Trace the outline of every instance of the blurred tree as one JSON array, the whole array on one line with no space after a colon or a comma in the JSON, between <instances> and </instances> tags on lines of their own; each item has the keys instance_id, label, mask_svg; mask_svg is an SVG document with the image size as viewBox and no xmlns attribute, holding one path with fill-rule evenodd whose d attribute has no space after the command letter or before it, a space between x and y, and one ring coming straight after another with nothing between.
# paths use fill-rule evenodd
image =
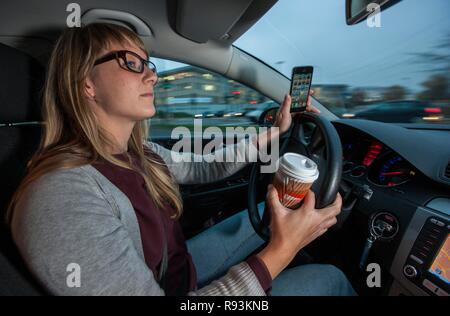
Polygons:
<instances>
[{"instance_id":1,"label":"blurred tree","mask_svg":"<svg viewBox=\"0 0 450 316\"><path fill-rule=\"evenodd\" d=\"M426 81L421 84L426 89L418 94L417 98L421 100L431 100L433 101L450 99L450 95L449 80L447 76L443 75L435 75Z\"/></svg>"},{"instance_id":2,"label":"blurred tree","mask_svg":"<svg viewBox=\"0 0 450 316\"><path fill-rule=\"evenodd\" d=\"M397 85L392 86L387 88L386 89L383 94L383 100L387 101L391 101L400 100L404 99L406 95L406 90L404 87Z\"/></svg>"},{"instance_id":3,"label":"blurred tree","mask_svg":"<svg viewBox=\"0 0 450 316\"><path fill-rule=\"evenodd\" d=\"M417 58L415 62L424 65L424 71L429 72L437 73L446 75L448 78L450 75L450 33L442 38L441 42L433 47L431 51L424 52L418 53L413 53Z\"/></svg>"},{"instance_id":4,"label":"blurred tree","mask_svg":"<svg viewBox=\"0 0 450 316\"><path fill-rule=\"evenodd\" d=\"M434 75L430 76L428 80L422 83L424 90L417 95L418 98L422 100L444 100L450 98L450 86L449 88L450 80L450 33L448 33L439 44L434 46L432 52L420 53L416 53L417 58L417 62L422 64L425 66L424 71L434 73Z\"/></svg>"}]
</instances>

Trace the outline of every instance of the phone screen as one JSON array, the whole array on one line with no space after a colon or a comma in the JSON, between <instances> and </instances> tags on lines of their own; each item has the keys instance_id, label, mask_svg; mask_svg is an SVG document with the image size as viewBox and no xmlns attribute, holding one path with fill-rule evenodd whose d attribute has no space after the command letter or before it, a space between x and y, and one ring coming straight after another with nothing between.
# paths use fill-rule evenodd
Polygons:
<instances>
[{"instance_id":1,"label":"phone screen","mask_svg":"<svg viewBox=\"0 0 450 316\"><path fill-rule=\"evenodd\" d=\"M291 91L290 93L292 98L291 107L291 112L298 112L305 111L307 106L307 102L312 81L313 67L309 66L304 67L294 67L293 72L291 83Z\"/></svg>"}]
</instances>

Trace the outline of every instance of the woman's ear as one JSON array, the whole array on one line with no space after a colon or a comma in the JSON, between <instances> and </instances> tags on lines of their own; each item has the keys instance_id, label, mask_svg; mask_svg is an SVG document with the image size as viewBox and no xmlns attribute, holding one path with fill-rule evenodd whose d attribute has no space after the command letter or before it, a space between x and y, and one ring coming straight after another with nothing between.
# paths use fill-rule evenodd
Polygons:
<instances>
[{"instance_id":1,"label":"woman's ear","mask_svg":"<svg viewBox=\"0 0 450 316\"><path fill-rule=\"evenodd\" d=\"M95 101L95 89L94 84L90 76L88 76L85 81L84 84L84 93L86 98L92 101Z\"/></svg>"}]
</instances>

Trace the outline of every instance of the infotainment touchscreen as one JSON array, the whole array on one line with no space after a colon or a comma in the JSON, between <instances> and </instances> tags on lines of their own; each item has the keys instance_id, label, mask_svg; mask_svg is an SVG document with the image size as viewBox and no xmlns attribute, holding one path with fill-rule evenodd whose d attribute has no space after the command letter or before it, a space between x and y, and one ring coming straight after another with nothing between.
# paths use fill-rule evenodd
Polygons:
<instances>
[{"instance_id":1,"label":"infotainment touchscreen","mask_svg":"<svg viewBox=\"0 0 450 316\"><path fill-rule=\"evenodd\" d=\"M449 284L450 276L450 235L447 235L447 237L434 260L430 268L429 267L429 272L436 276L447 284Z\"/></svg>"}]
</instances>

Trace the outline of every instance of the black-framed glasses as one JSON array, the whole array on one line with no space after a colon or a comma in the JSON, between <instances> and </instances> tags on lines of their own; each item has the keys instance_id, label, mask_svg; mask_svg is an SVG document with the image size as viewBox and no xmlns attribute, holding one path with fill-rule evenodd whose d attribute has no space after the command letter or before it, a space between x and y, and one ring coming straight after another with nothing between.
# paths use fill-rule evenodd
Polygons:
<instances>
[{"instance_id":1,"label":"black-framed glasses","mask_svg":"<svg viewBox=\"0 0 450 316\"><path fill-rule=\"evenodd\" d=\"M120 67L126 70L137 73L143 73L146 66L157 76L156 66L151 61L143 59L137 54L133 52L126 50L121 50L119 51L115 51L110 53L100 58L95 61L94 66L107 62L111 60L116 59Z\"/></svg>"}]
</instances>

